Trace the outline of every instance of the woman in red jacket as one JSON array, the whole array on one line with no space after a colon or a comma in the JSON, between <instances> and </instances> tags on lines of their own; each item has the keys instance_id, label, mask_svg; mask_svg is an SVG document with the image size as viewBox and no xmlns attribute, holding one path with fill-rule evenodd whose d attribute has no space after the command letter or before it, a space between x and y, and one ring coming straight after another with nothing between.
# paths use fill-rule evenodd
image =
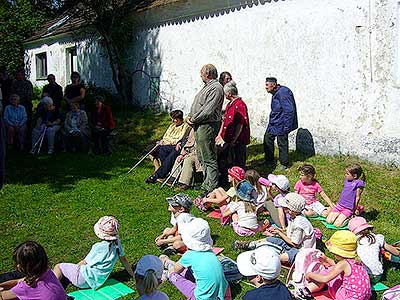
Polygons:
<instances>
[{"instance_id":1,"label":"woman in red jacket","mask_svg":"<svg viewBox=\"0 0 400 300\"><path fill-rule=\"evenodd\" d=\"M111 132L115 127L115 123L112 116L112 112L110 107L104 103L104 99L102 96L98 96L94 99L96 100L96 105L94 110L92 114L92 135L94 143L94 153L97 154L103 153L106 154L110 154L109 146L108 137Z\"/></svg>"}]
</instances>

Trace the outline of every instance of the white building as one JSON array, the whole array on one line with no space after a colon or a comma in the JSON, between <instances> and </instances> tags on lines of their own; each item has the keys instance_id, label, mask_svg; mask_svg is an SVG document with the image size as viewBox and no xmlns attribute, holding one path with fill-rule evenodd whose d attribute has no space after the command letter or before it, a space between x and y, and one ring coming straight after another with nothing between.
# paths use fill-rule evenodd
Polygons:
<instances>
[{"instance_id":1,"label":"white building","mask_svg":"<svg viewBox=\"0 0 400 300\"><path fill-rule=\"evenodd\" d=\"M311 134L316 152L327 154L352 154L377 162L400 165L400 123L396 116L400 109L400 0L277 0L273 1L239 0L158 0L156 5L136 13L136 34L132 49L131 63L134 86L134 100L142 104L157 103L188 112L195 94L202 84L199 71L203 64L212 63L220 71L229 71L238 85L239 93L248 104L253 136L261 139L267 124L270 107L270 97L264 89L265 76L276 76L280 83L291 88L294 93L297 103L299 126ZM26 55L31 68L31 81L38 85L44 84L43 77L48 73L54 73L61 84L65 85L72 69L77 69L85 81L91 81L101 86L113 87L107 60L96 42L74 37L66 19L48 30L54 22L26 43ZM291 137L293 149L296 132Z\"/></svg>"}]
</instances>

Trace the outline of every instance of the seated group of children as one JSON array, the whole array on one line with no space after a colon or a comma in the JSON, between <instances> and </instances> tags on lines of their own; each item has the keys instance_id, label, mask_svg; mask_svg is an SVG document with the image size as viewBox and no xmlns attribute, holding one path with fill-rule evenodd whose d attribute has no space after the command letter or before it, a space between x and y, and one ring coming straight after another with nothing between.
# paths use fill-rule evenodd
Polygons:
<instances>
[{"instance_id":1,"label":"seated group of children","mask_svg":"<svg viewBox=\"0 0 400 300\"><path fill-rule=\"evenodd\" d=\"M336 231L326 243L327 248L335 256L337 263L321 253L316 259L322 267L318 272L305 272L304 277L305 286L297 296L307 296L326 287L332 299L368 300L371 295L371 284L379 281L383 273L380 250L385 249L394 255L400 255L399 250L384 242L384 236L372 233L372 227L363 217L355 217L364 185L361 167L357 165L346 168L345 184L338 204L334 206L315 179L315 170L310 164L300 167L301 179L295 186L296 193L291 193L288 179L282 175L269 175L268 180L261 178L255 170L246 171L237 167L229 169L229 177L232 187L226 192L222 189L215 190L204 198L194 200L195 204L204 211L214 204L220 208L224 225L231 222L233 229L238 235L247 236L260 232L266 233L269 237L255 241L234 241L233 248L248 250L237 257L238 270L257 288L246 293L243 299L248 300L273 298L277 300L292 299L292 293L278 279L282 264L293 265L301 252L316 247L316 235L312 225L306 216L323 215L333 224L340 225L348 222L349 230ZM51 271L44 248L34 242L26 242L18 246L13 253L16 271L6 275L10 280L0 284L0 299L44 299L59 300L68 298L60 282L66 280L79 288L98 288L105 283L119 258L129 274L135 278L140 299L169 299L166 294L158 290L162 281L168 280L188 299L231 299L231 292L221 264L213 251L210 226L204 219L193 216L190 212L193 205L192 199L187 194L178 194L166 199L171 216L171 227L166 228L155 240L156 245L164 249L165 254L183 254L176 263L166 256L144 255L133 270L125 257L119 237L119 223L114 217L104 216L94 225L94 233L102 240L95 244L85 258L77 264L59 263ZM270 212L271 221L259 221L257 216L266 211ZM329 205L329 209L322 205L316 198L318 192Z\"/></svg>"}]
</instances>

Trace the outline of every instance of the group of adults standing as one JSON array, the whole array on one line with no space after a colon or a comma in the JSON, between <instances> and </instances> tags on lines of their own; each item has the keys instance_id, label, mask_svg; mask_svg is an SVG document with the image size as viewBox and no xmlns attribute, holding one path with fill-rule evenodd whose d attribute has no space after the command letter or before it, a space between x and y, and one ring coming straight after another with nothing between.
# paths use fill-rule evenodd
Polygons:
<instances>
[{"instance_id":1,"label":"group of adults standing","mask_svg":"<svg viewBox=\"0 0 400 300\"><path fill-rule=\"evenodd\" d=\"M217 80L218 74L216 67L211 64L202 66L200 73L204 86L196 95L186 122L193 127L195 136L197 155L202 167L204 176L201 188L205 191L212 191L226 179L228 167L236 166L245 167L246 161L246 147L250 142L250 128L248 112L246 103L239 96L236 84L228 72L222 72L221 82ZM295 99L290 89L284 86L279 85L276 78L267 76L265 84L266 91L272 94L271 109L268 125L264 137L265 164L270 165L275 165L274 152L274 142L277 138L279 153L280 169L284 170L290 166L289 159L288 134L297 128L297 116ZM223 118L222 111L224 96L228 101Z\"/></svg>"}]
</instances>

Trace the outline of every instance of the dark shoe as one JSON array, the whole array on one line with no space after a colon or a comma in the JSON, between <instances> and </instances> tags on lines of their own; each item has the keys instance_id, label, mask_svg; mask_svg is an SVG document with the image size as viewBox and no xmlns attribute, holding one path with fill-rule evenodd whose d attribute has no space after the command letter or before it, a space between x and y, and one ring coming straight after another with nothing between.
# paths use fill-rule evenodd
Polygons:
<instances>
[{"instance_id":1,"label":"dark shoe","mask_svg":"<svg viewBox=\"0 0 400 300\"><path fill-rule=\"evenodd\" d=\"M250 242L248 241L239 241L237 240L232 243L232 249L237 250L251 250L250 247Z\"/></svg>"},{"instance_id":2,"label":"dark shoe","mask_svg":"<svg viewBox=\"0 0 400 300\"><path fill-rule=\"evenodd\" d=\"M190 186L185 184L179 183L178 184L176 188L177 191L185 191L189 189L190 187Z\"/></svg>"},{"instance_id":3,"label":"dark shoe","mask_svg":"<svg viewBox=\"0 0 400 300\"><path fill-rule=\"evenodd\" d=\"M154 174L152 175L145 180L146 183L155 183L157 180L156 174L155 176Z\"/></svg>"},{"instance_id":4,"label":"dark shoe","mask_svg":"<svg viewBox=\"0 0 400 300\"><path fill-rule=\"evenodd\" d=\"M172 246L170 246L168 247L163 250L163 254L169 256L171 256L177 254L176 248L175 250Z\"/></svg>"}]
</instances>

